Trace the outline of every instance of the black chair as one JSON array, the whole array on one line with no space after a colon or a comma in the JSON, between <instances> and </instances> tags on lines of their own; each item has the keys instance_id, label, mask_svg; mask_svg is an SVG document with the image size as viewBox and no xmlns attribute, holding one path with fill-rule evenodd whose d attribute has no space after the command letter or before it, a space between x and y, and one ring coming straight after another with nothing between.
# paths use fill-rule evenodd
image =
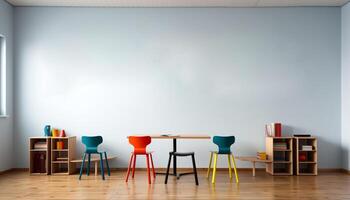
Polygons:
<instances>
[{"instance_id":1,"label":"black chair","mask_svg":"<svg viewBox=\"0 0 350 200\"><path fill-rule=\"evenodd\" d=\"M193 173L195 177L196 186L197 185L199 185L198 181L196 165L195 163L194 152L169 152L169 157L167 169L165 180L165 184L167 184L169 173L170 168L171 160L173 156L176 157L182 157L191 156L192 158L193 169Z\"/></svg>"}]
</instances>

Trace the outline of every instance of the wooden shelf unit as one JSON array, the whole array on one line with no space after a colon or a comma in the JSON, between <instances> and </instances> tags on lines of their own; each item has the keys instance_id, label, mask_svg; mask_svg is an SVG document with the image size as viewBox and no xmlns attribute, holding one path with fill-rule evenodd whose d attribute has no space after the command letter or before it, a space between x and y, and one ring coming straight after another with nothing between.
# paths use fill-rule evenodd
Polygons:
<instances>
[{"instance_id":1,"label":"wooden shelf unit","mask_svg":"<svg viewBox=\"0 0 350 200\"><path fill-rule=\"evenodd\" d=\"M272 175L293 175L293 138L291 137L266 137L266 151L268 158L272 162L266 164L266 172ZM286 143L287 147L287 149L286 150L276 149L276 143Z\"/></svg>"},{"instance_id":2,"label":"wooden shelf unit","mask_svg":"<svg viewBox=\"0 0 350 200\"><path fill-rule=\"evenodd\" d=\"M52 175L67 175L72 174L75 172L76 168L76 164L69 161L75 160L76 138L77 137L73 136L71 137L51 137L51 172ZM58 149L57 146L57 142L63 142L63 149Z\"/></svg>"},{"instance_id":3,"label":"wooden shelf unit","mask_svg":"<svg viewBox=\"0 0 350 200\"><path fill-rule=\"evenodd\" d=\"M51 138L49 137L30 137L29 140L29 171L30 175L49 175L51 172L51 155L50 151L51 147ZM39 142L47 143L46 144L46 148L40 149L36 149L35 150L34 145Z\"/></svg>"},{"instance_id":4,"label":"wooden shelf unit","mask_svg":"<svg viewBox=\"0 0 350 200\"><path fill-rule=\"evenodd\" d=\"M317 138L313 137L294 137L294 149L296 153L295 152L294 158L294 162L296 165L294 169L294 174L297 175L317 175L318 173L317 149ZM312 150L302 150L302 145L310 145L313 147ZM303 161L299 161L299 158L301 154L305 154L307 160Z\"/></svg>"}]
</instances>

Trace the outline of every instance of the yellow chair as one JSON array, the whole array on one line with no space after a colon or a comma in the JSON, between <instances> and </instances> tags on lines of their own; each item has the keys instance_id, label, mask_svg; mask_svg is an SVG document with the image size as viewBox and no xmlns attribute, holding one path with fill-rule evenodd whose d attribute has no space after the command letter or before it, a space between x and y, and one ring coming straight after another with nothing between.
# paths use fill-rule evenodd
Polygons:
<instances>
[{"instance_id":1,"label":"yellow chair","mask_svg":"<svg viewBox=\"0 0 350 200\"><path fill-rule=\"evenodd\" d=\"M231 151L230 149L231 145L235 142L235 137L233 136L215 136L213 137L213 141L217 146L218 144L219 151L215 151L211 152L210 160L208 169L207 174L207 178L209 178L212 162L213 154L214 156L214 162L212 180L212 184L215 184L216 174L217 162L218 156L219 154L223 155L227 155L228 160L229 172L230 179L232 179L231 159L232 159L235 174L236 182L237 183L239 183L239 179L237 171L236 166L234 155Z\"/></svg>"}]
</instances>

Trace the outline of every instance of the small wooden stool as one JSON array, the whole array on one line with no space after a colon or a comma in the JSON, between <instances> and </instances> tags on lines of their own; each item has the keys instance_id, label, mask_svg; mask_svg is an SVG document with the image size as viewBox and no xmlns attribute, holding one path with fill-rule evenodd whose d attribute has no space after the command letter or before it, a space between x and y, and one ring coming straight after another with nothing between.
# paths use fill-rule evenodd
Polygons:
<instances>
[{"instance_id":1,"label":"small wooden stool","mask_svg":"<svg viewBox=\"0 0 350 200\"><path fill-rule=\"evenodd\" d=\"M251 162L253 166L252 171L252 175L255 176L255 170L256 172L255 165L256 162L261 163L270 163L273 161L269 160L262 160L252 156L242 156L240 157L236 157L238 160Z\"/></svg>"},{"instance_id":2,"label":"small wooden stool","mask_svg":"<svg viewBox=\"0 0 350 200\"><path fill-rule=\"evenodd\" d=\"M95 163L94 164L95 176L99 175L98 174L98 165L100 161L100 158L96 156L92 156L91 158L91 162ZM80 160L72 160L69 162L74 163L82 163L82 159L78 159ZM108 156L108 159L106 160L111 160L117 158L117 156ZM88 162L86 159L85 162ZM105 158L102 159L105 160Z\"/></svg>"}]
</instances>

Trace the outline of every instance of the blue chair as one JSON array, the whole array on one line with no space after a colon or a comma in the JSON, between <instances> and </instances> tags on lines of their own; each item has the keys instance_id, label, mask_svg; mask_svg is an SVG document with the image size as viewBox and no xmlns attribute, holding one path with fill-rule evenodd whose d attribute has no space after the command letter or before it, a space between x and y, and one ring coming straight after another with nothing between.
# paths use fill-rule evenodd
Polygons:
<instances>
[{"instance_id":1,"label":"blue chair","mask_svg":"<svg viewBox=\"0 0 350 200\"><path fill-rule=\"evenodd\" d=\"M86 147L85 150L83 157L82 164L81 164L79 180L81 180L81 178L83 170L85 163L86 155L88 155L87 172L86 170L87 174L88 177L90 172L91 154L98 154L100 158L100 167L102 179L105 180L104 171L103 158L103 154L104 154L107 167L108 175L109 177L110 175L110 170L107 157L107 153L105 151L103 152L99 152L98 149L98 145L99 145L103 142L103 138L100 136L82 136L82 142L85 146Z\"/></svg>"},{"instance_id":2,"label":"blue chair","mask_svg":"<svg viewBox=\"0 0 350 200\"><path fill-rule=\"evenodd\" d=\"M217 161L218 155L227 155L228 159L229 173L230 179L232 179L231 159L232 156L232 160L234 167L234 169L236 181L237 184L239 181L238 175L237 173L235 161L234 156L231 150L232 143L233 145L235 141L235 136L214 136L213 139L213 143L217 145L218 147L218 151L212 151L211 153L209 165L207 173L207 178L209 178L209 176L211 168L212 158L214 154L214 163L212 180L212 184L215 184L216 174Z\"/></svg>"}]
</instances>

